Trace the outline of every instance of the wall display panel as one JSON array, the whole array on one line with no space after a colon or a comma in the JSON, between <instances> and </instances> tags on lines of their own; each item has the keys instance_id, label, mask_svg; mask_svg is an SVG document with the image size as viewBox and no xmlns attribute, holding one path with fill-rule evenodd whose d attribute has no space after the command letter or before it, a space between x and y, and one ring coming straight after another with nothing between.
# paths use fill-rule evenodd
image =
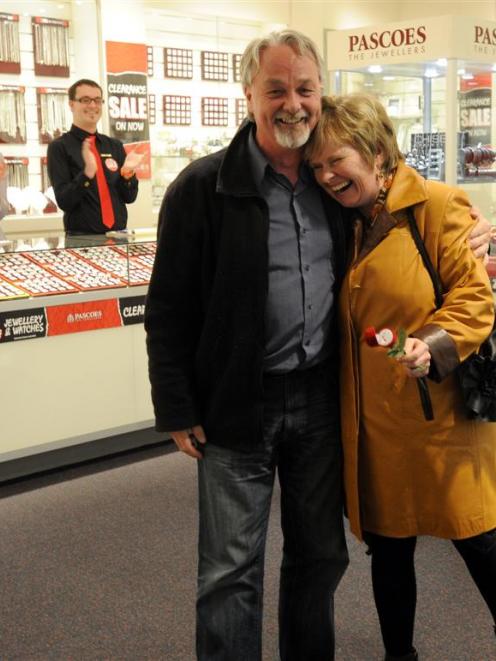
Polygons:
<instances>
[{"instance_id":1,"label":"wall display panel","mask_svg":"<svg viewBox=\"0 0 496 661\"><path fill-rule=\"evenodd\" d=\"M17 86L0 85L0 143L8 143L26 144L26 127L25 100L25 88Z\"/></svg>"},{"instance_id":2,"label":"wall display panel","mask_svg":"<svg viewBox=\"0 0 496 661\"><path fill-rule=\"evenodd\" d=\"M233 54L232 57L233 77L233 81L236 82L241 82L241 78L240 67L242 55L240 54Z\"/></svg>"},{"instance_id":3,"label":"wall display panel","mask_svg":"<svg viewBox=\"0 0 496 661\"><path fill-rule=\"evenodd\" d=\"M201 51L201 71L202 79L206 81L216 81L227 82L229 79L229 58L228 53L217 52L213 51Z\"/></svg>"},{"instance_id":4,"label":"wall display panel","mask_svg":"<svg viewBox=\"0 0 496 661\"><path fill-rule=\"evenodd\" d=\"M192 49L174 48L167 47L163 49L164 57L164 74L165 78L182 79L193 79L193 53Z\"/></svg>"},{"instance_id":5,"label":"wall display panel","mask_svg":"<svg viewBox=\"0 0 496 661\"><path fill-rule=\"evenodd\" d=\"M28 172L29 158L24 157L3 156L7 164L7 175L10 188L11 187L23 188L29 185L29 177Z\"/></svg>"},{"instance_id":6,"label":"wall display panel","mask_svg":"<svg viewBox=\"0 0 496 661\"><path fill-rule=\"evenodd\" d=\"M0 12L0 73L17 74L21 73L20 47L19 30L19 15Z\"/></svg>"},{"instance_id":7,"label":"wall display panel","mask_svg":"<svg viewBox=\"0 0 496 661\"><path fill-rule=\"evenodd\" d=\"M70 82L60 77L74 70L74 63L78 60L72 51L72 40L69 31L72 10L69 4L57 5L51 0L52 9L54 18L30 16L27 10L19 15L0 13L0 151L5 155L18 160L20 156L29 156L27 190L22 190L23 171L19 177L18 167L11 173L8 183L10 196L15 198L4 226L5 231L13 230L12 221L45 218L44 213L56 211L61 217L61 211L44 195L48 188L43 173L43 158L46 153L46 144L70 128L72 119L67 102L67 87ZM12 76L2 63L2 57L6 55L1 46L6 40L8 53L15 52L15 59L19 61L22 86L12 84ZM59 221L54 219L49 224L53 226ZM11 188L21 188L12 194ZM11 16L14 20L4 20ZM26 4L26 10L31 7Z\"/></svg>"},{"instance_id":8,"label":"wall display panel","mask_svg":"<svg viewBox=\"0 0 496 661\"><path fill-rule=\"evenodd\" d=\"M228 98L210 97L202 97L202 124L205 126L213 126L228 127Z\"/></svg>"},{"instance_id":9,"label":"wall display panel","mask_svg":"<svg viewBox=\"0 0 496 661\"><path fill-rule=\"evenodd\" d=\"M170 125L187 126L191 124L191 97L187 96L168 95L164 95L163 100L163 121L164 125Z\"/></svg>"},{"instance_id":10,"label":"wall display panel","mask_svg":"<svg viewBox=\"0 0 496 661\"><path fill-rule=\"evenodd\" d=\"M153 47L148 46L147 49L147 72L148 76L153 76L154 74L154 62L153 51Z\"/></svg>"},{"instance_id":11,"label":"wall display panel","mask_svg":"<svg viewBox=\"0 0 496 661\"><path fill-rule=\"evenodd\" d=\"M149 91L157 98L156 123L150 129L152 149L152 202L154 211L158 211L166 188L192 160L217 151L228 144L246 113L239 77L239 64L244 47L255 37L265 32L261 23L229 18L171 13L164 10L147 13L147 42L153 50L155 76L148 79ZM176 98L176 108L171 108L172 103L164 97ZM189 99L190 103L179 102L180 97ZM178 61L172 66L172 54Z\"/></svg>"},{"instance_id":12,"label":"wall display panel","mask_svg":"<svg viewBox=\"0 0 496 661\"><path fill-rule=\"evenodd\" d=\"M69 21L35 16L32 20L33 43L34 49L34 66L35 74L39 76L69 77L70 73L69 38Z\"/></svg>"},{"instance_id":13,"label":"wall display panel","mask_svg":"<svg viewBox=\"0 0 496 661\"><path fill-rule=\"evenodd\" d=\"M151 125L156 123L156 98L155 94L149 94L148 97L148 106L149 124L152 124Z\"/></svg>"},{"instance_id":14,"label":"wall display panel","mask_svg":"<svg viewBox=\"0 0 496 661\"><path fill-rule=\"evenodd\" d=\"M66 89L44 88L37 88L37 106L39 135L40 143L45 144L49 143L70 129L72 118L68 105L68 99Z\"/></svg>"},{"instance_id":15,"label":"wall display panel","mask_svg":"<svg viewBox=\"0 0 496 661\"><path fill-rule=\"evenodd\" d=\"M235 101L235 117L236 125L240 125L243 120L247 117L247 103L245 98L236 98Z\"/></svg>"},{"instance_id":16,"label":"wall display panel","mask_svg":"<svg viewBox=\"0 0 496 661\"><path fill-rule=\"evenodd\" d=\"M411 145L405 156L406 163L417 170L424 177L433 179L444 180L445 175L444 171L445 155L445 132L440 132L434 133L431 132L427 133L415 133L411 134Z\"/></svg>"}]
</instances>

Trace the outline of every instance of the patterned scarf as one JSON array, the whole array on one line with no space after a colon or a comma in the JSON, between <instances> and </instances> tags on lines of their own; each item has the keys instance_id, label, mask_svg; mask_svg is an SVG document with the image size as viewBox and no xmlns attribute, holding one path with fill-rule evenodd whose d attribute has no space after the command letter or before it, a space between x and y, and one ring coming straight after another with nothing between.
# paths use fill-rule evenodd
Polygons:
<instances>
[{"instance_id":1,"label":"patterned scarf","mask_svg":"<svg viewBox=\"0 0 496 661\"><path fill-rule=\"evenodd\" d=\"M396 167L385 177L381 176L383 180L382 184L371 212L370 217L368 220L370 227L373 226L378 216L385 204L388 192L391 187L396 171Z\"/></svg>"}]
</instances>

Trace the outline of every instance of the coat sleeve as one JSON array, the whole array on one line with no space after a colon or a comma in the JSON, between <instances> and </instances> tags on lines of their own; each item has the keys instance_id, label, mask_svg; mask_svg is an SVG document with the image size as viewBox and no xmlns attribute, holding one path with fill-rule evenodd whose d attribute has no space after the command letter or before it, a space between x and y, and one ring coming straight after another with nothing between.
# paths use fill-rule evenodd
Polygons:
<instances>
[{"instance_id":1,"label":"coat sleeve","mask_svg":"<svg viewBox=\"0 0 496 661\"><path fill-rule=\"evenodd\" d=\"M452 189L446 199L442 222L437 223L437 236L428 236L435 219L429 224L427 215L427 225L425 229L425 242L434 265L437 269L445 292L443 305L431 316L430 323L419 329L412 335L425 341L429 346L433 363L429 376L435 380L441 380L456 368L458 364L476 350L488 336L492 329L494 318L494 307L493 296L487 273L482 261L475 257L468 243L468 236L474 224L469 213L470 205L464 193L456 189ZM429 250L430 245L437 245L437 259L433 255L434 249Z\"/></svg>"},{"instance_id":2,"label":"coat sleeve","mask_svg":"<svg viewBox=\"0 0 496 661\"><path fill-rule=\"evenodd\" d=\"M200 423L194 397L194 362L200 331L200 288L199 267L202 239L201 216L196 211L192 200L196 197L188 192L188 187L181 178L170 186L163 201L159 216L159 235L156 255L145 307L145 325L152 397L158 431L175 431L185 429Z\"/></svg>"}]
</instances>

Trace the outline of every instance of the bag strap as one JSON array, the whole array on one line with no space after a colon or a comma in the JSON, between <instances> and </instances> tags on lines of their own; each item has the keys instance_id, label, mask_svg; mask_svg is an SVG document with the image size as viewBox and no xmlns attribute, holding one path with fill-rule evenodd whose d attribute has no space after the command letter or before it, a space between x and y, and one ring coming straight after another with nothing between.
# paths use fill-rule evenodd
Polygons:
<instances>
[{"instance_id":1,"label":"bag strap","mask_svg":"<svg viewBox=\"0 0 496 661\"><path fill-rule=\"evenodd\" d=\"M411 232L417 248L422 258L425 267L431 279L433 286L435 295L436 307L439 308L443 305L443 292L441 282L437 273L433 265L419 231L415 218L412 207L408 207L407 212L408 221Z\"/></svg>"},{"instance_id":2,"label":"bag strap","mask_svg":"<svg viewBox=\"0 0 496 661\"><path fill-rule=\"evenodd\" d=\"M443 303L443 294L440 280L426 249L418 228L413 211L412 206L407 209L408 221L414 241L423 261L425 267L431 279L435 296L436 307L439 309ZM427 381L425 377L421 377L416 380L420 399L425 419L429 421L434 419L434 414Z\"/></svg>"}]
</instances>

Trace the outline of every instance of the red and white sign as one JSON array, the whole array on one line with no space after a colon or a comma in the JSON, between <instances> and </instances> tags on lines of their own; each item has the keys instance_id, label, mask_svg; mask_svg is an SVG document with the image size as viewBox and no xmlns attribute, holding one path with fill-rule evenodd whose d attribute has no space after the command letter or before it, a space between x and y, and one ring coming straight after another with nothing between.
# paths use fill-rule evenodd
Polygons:
<instances>
[{"instance_id":1,"label":"red and white sign","mask_svg":"<svg viewBox=\"0 0 496 661\"><path fill-rule=\"evenodd\" d=\"M122 325L117 298L108 300L94 301L56 306L47 307L46 312L48 324L48 330L47 335L52 336L108 328L118 327Z\"/></svg>"},{"instance_id":2,"label":"red and white sign","mask_svg":"<svg viewBox=\"0 0 496 661\"><path fill-rule=\"evenodd\" d=\"M148 67L148 53L147 46L143 44L116 42L106 42L108 108L110 131L111 136L117 138L123 142L127 153L134 151L144 155L135 172L138 179L149 179L151 175L151 166L149 132L147 75Z\"/></svg>"}]
</instances>

